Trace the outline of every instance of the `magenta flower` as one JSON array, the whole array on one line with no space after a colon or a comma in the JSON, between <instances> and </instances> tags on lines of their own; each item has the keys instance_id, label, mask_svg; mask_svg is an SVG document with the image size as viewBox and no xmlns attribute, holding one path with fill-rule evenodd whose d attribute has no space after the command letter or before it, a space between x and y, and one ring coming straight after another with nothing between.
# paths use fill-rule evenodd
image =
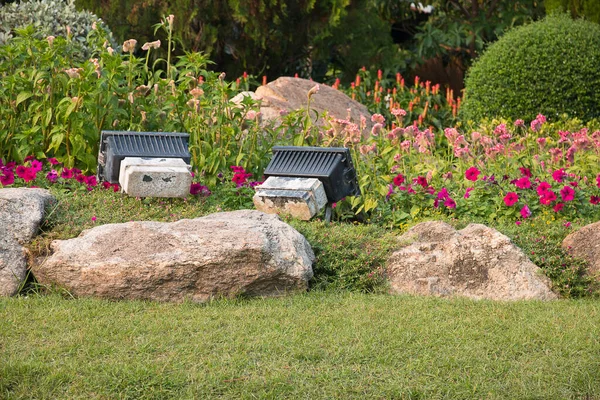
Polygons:
<instances>
[{"instance_id":1,"label":"magenta flower","mask_svg":"<svg viewBox=\"0 0 600 400\"><path fill-rule=\"evenodd\" d=\"M397 174L393 179L393 184L396 186L400 186L403 182L404 184L405 179L403 175L401 174Z\"/></svg>"},{"instance_id":2,"label":"magenta flower","mask_svg":"<svg viewBox=\"0 0 600 400\"><path fill-rule=\"evenodd\" d=\"M594 205L600 204L600 196L593 196L593 194L590 198L590 202L593 206ZM1 176L0 179L1 181Z\"/></svg>"},{"instance_id":3,"label":"magenta flower","mask_svg":"<svg viewBox=\"0 0 600 400\"><path fill-rule=\"evenodd\" d=\"M575 192L573 188L569 186L565 186L560 190L560 194L564 202L572 201L574 198Z\"/></svg>"},{"instance_id":4,"label":"magenta flower","mask_svg":"<svg viewBox=\"0 0 600 400\"><path fill-rule=\"evenodd\" d=\"M520 167L519 169L521 173L522 176L531 178L532 177L532 173L531 173L530 169L524 167Z\"/></svg>"},{"instance_id":5,"label":"magenta flower","mask_svg":"<svg viewBox=\"0 0 600 400\"><path fill-rule=\"evenodd\" d=\"M43 166L42 162L39 161L34 159L34 160L31 161L31 168L36 172L38 172L42 170Z\"/></svg>"},{"instance_id":6,"label":"magenta flower","mask_svg":"<svg viewBox=\"0 0 600 400\"><path fill-rule=\"evenodd\" d=\"M566 179L567 175L562 167L561 169L555 170L552 175L552 178L557 182L562 182L565 177Z\"/></svg>"},{"instance_id":7,"label":"magenta flower","mask_svg":"<svg viewBox=\"0 0 600 400\"><path fill-rule=\"evenodd\" d=\"M521 215L524 219L529 217L531 216L531 212L528 206L526 205L525 205L521 208L520 213Z\"/></svg>"},{"instance_id":8,"label":"magenta flower","mask_svg":"<svg viewBox=\"0 0 600 400\"><path fill-rule=\"evenodd\" d=\"M111 188L111 183L107 181L103 181L102 183L102 187L105 189L107 189Z\"/></svg>"},{"instance_id":9,"label":"magenta flower","mask_svg":"<svg viewBox=\"0 0 600 400\"><path fill-rule=\"evenodd\" d=\"M547 182L543 181L542 183L541 181L536 190L536 191L539 196L544 196L546 193L551 191L551 185Z\"/></svg>"},{"instance_id":10,"label":"magenta flower","mask_svg":"<svg viewBox=\"0 0 600 400\"><path fill-rule=\"evenodd\" d=\"M446 199L450 198L449 194L446 188L442 188L438 193L437 195L437 199Z\"/></svg>"},{"instance_id":11,"label":"magenta flower","mask_svg":"<svg viewBox=\"0 0 600 400\"><path fill-rule=\"evenodd\" d=\"M599 189L600 187L600 173L599 173L596 178L596 184Z\"/></svg>"},{"instance_id":12,"label":"magenta flower","mask_svg":"<svg viewBox=\"0 0 600 400\"><path fill-rule=\"evenodd\" d=\"M19 165L16 169L16 175L21 178L26 182L28 182L32 181L36 178L37 172L38 171L34 171L32 167L26 167L22 165Z\"/></svg>"},{"instance_id":13,"label":"magenta flower","mask_svg":"<svg viewBox=\"0 0 600 400\"><path fill-rule=\"evenodd\" d=\"M504 202L507 206L512 206L517 203L518 199L518 197L517 193L513 192L508 192L505 196L503 200Z\"/></svg>"},{"instance_id":14,"label":"magenta flower","mask_svg":"<svg viewBox=\"0 0 600 400\"><path fill-rule=\"evenodd\" d=\"M515 186L516 184L517 188L523 189L527 189L531 187L531 183L528 177L526 176L524 176L515 181Z\"/></svg>"},{"instance_id":15,"label":"magenta flower","mask_svg":"<svg viewBox=\"0 0 600 400\"><path fill-rule=\"evenodd\" d=\"M428 186L427 180L426 178L422 176L418 176L415 180L415 183L425 188Z\"/></svg>"},{"instance_id":16,"label":"magenta flower","mask_svg":"<svg viewBox=\"0 0 600 400\"><path fill-rule=\"evenodd\" d=\"M456 208L456 204L454 200L452 198L448 197L444 202L444 205L449 208L454 209Z\"/></svg>"},{"instance_id":17,"label":"magenta flower","mask_svg":"<svg viewBox=\"0 0 600 400\"><path fill-rule=\"evenodd\" d=\"M202 197L206 197L211 195L211 191L206 186L202 185L199 183L192 183L190 187L190 194L194 195L198 195Z\"/></svg>"},{"instance_id":18,"label":"magenta flower","mask_svg":"<svg viewBox=\"0 0 600 400\"><path fill-rule=\"evenodd\" d=\"M4 171L4 173L0 175L0 184L4 185L2 186L7 186L13 184L14 182L14 175L12 172L8 171Z\"/></svg>"},{"instance_id":19,"label":"magenta flower","mask_svg":"<svg viewBox=\"0 0 600 400\"><path fill-rule=\"evenodd\" d=\"M465 175L466 179L472 181L477 181L479 176L481 172L475 167L473 166L466 170Z\"/></svg>"},{"instance_id":20,"label":"magenta flower","mask_svg":"<svg viewBox=\"0 0 600 400\"><path fill-rule=\"evenodd\" d=\"M93 187L97 186L97 181L96 176L92 175L85 177L85 184L89 187Z\"/></svg>"},{"instance_id":21,"label":"magenta flower","mask_svg":"<svg viewBox=\"0 0 600 400\"><path fill-rule=\"evenodd\" d=\"M568 228L571 226L571 222L565 222L564 225L567 229Z\"/></svg>"},{"instance_id":22,"label":"magenta flower","mask_svg":"<svg viewBox=\"0 0 600 400\"><path fill-rule=\"evenodd\" d=\"M52 165L57 165L61 163L55 158L48 158L48 162Z\"/></svg>"},{"instance_id":23,"label":"magenta flower","mask_svg":"<svg viewBox=\"0 0 600 400\"><path fill-rule=\"evenodd\" d=\"M46 176L46 177L50 182L54 183L56 182L58 178L58 174L56 170L52 169Z\"/></svg>"},{"instance_id":24,"label":"magenta flower","mask_svg":"<svg viewBox=\"0 0 600 400\"><path fill-rule=\"evenodd\" d=\"M516 222L515 220L515 224L518 226L521 225L521 221L517 220Z\"/></svg>"},{"instance_id":25,"label":"magenta flower","mask_svg":"<svg viewBox=\"0 0 600 400\"><path fill-rule=\"evenodd\" d=\"M565 204L563 203L558 203L553 207L553 211L557 213L561 211L564 207Z\"/></svg>"},{"instance_id":26,"label":"magenta flower","mask_svg":"<svg viewBox=\"0 0 600 400\"><path fill-rule=\"evenodd\" d=\"M540 197L540 203L544 205L548 205L555 201L557 197L555 193L550 191L545 193L544 194L544 195Z\"/></svg>"},{"instance_id":27,"label":"magenta flower","mask_svg":"<svg viewBox=\"0 0 600 400\"><path fill-rule=\"evenodd\" d=\"M74 173L72 169L64 168L61 173L61 178L66 179L70 179L74 177Z\"/></svg>"},{"instance_id":28,"label":"magenta flower","mask_svg":"<svg viewBox=\"0 0 600 400\"><path fill-rule=\"evenodd\" d=\"M470 187L466 188L466 189L465 193L463 197L466 199L468 199L470 196L470 192L474 189L473 187Z\"/></svg>"},{"instance_id":29,"label":"magenta flower","mask_svg":"<svg viewBox=\"0 0 600 400\"><path fill-rule=\"evenodd\" d=\"M86 182L86 178L85 176L81 174L77 174L75 177L75 180L80 183L84 183Z\"/></svg>"}]
</instances>

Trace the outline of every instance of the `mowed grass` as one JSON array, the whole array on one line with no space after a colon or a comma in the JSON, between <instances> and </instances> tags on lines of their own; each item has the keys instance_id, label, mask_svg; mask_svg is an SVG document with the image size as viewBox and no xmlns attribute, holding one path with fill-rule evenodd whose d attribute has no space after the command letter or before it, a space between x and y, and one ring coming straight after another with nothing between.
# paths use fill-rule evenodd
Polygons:
<instances>
[{"instance_id":1,"label":"mowed grass","mask_svg":"<svg viewBox=\"0 0 600 400\"><path fill-rule=\"evenodd\" d=\"M550 302L494 302L325 291L275 299L221 300L202 305L61 298L57 295L0 299L0 398L11 399L75 398L90 399L201 399L212 398L245 399L261 398L326 399L377 398L436 399L447 398L470 399L600 399L600 302L596 300L561 300Z\"/></svg>"}]
</instances>

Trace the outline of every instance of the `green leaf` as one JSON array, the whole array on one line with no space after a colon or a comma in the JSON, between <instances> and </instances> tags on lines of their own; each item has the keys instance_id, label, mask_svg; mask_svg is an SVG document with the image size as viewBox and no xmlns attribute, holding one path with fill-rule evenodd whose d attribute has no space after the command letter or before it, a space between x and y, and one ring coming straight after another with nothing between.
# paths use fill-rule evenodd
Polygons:
<instances>
[{"instance_id":1,"label":"green leaf","mask_svg":"<svg viewBox=\"0 0 600 400\"><path fill-rule=\"evenodd\" d=\"M16 103L17 107L19 104L33 96L33 93L29 92L22 92L17 95Z\"/></svg>"}]
</instances>

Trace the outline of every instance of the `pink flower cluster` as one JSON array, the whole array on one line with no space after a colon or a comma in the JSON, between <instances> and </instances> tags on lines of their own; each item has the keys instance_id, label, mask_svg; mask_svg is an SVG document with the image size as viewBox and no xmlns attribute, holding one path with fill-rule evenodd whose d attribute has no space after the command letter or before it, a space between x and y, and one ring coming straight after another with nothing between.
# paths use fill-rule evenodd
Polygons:
<instances>
[{"instance_id":1,"label":"pink flower cluster","mask_svg":"<svg viewBox=\"0 0 600 400\"><path fill-rule=\"evenodd\" d=\"M197 195L201 197L207 197L211 195L212 194L208 187L200 184L201 183L192 183L190 187L190 194L195 195Z\"/></svg>"},{"instance_id":2,"label":"pink flower cluster","mask_svg":"<svg viewBox=\"0 0 600 400\"><path fill-rule=\"evenodd\" d=\"M254 187L262 183L257 181L248 181L248 179L252 177L251 173L246 172L244 168L240 166L230 166L234 174L232 178L232 182L234 182L238 188L244 186Z\"/></svg>"}]
</instances>

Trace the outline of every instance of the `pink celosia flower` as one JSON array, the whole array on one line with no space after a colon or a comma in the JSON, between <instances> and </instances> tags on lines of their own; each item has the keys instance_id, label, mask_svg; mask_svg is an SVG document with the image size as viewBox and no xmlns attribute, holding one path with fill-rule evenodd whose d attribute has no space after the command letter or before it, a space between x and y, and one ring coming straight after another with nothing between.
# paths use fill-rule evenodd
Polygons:
<instances>
[{"instance_id":1,"label":"pink celosia flower","mask_svg":"<svg viewBox=\"0 0 600 400\"><path fill-rule=\"evenodd\" d=\"M528 206L526 205L525 205L521 208L520 213L523 218L527 218L531 216L531 212Z\"/></svg>"},{"instance_id":2,"label":"pink celosia flower","mask_svg":"<svg viewBox=\"0 0 600 400\"><path fill-rule=\"evenodd\" d=\"M574 198L575 192L573 188L569 186L565 186L560 190L560 194L564 202L572 201Z\"/></svg>"},{"instance_id":3,"label":"pink celosia flower","mask_svg":"<svg viewBox=\"0 0 600 400\"><path fill-rule=\"evenodd\" d=\"M465 175L466 179L472 181L477 181L479 176L481 172L475 167L473 166L466 170Z\"/></svg>"},{"instance_id":4,"label":"pink celosia flower","mask_svg":"<svg viewBox=\"0 0 600 400\"><path fill-rule=\"evenodd\" d=\"M518 119L514 121L514 126L517 127L523 127L525 124L524 120L520 119Z\"/></svg>"},{"instance_id":5,"label":"pink celosia flower","mask_svg":"<svg viewBox=\"0 0 600 400\"><path fill-rule=\"evenodd\" d=\"M518 199L518 195L514 192L508 192L505 196L503 200L506 205L508 206L512 206L517 203Z\"/></svg>"},{"instance_id":6,"label":"pink celosia flower","mask_svg":"<svg viewBox=\"0 0 600 400\"><path fill-rule=\"evenodd\" d=\"M403 117L407 115L406 111L404 109L398 108L392 108L391 111L392 115L396 116L397 117Z\"/></svg>"},{"instance_id":7,"label":"pink celosia flower","mask_svg":"<svg viewBox=\"0 0 600 400\"><path fill-rule=\"evenodd\" d=\"M373 114L371 118L371 121L376 123L383 124L385 123L385 118L380 114Z\"/></svg>"}]
</instances>

